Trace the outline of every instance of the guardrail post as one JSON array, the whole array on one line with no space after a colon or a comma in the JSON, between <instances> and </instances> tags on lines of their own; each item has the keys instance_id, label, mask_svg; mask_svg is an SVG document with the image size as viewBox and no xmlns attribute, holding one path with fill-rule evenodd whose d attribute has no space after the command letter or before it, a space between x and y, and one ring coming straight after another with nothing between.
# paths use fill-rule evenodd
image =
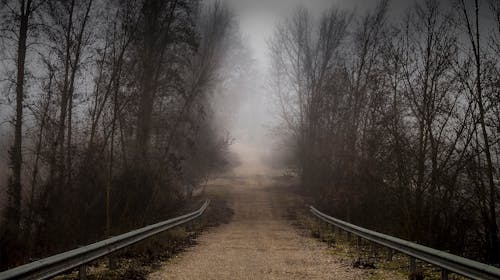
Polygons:
<instances>
[{"instance_id":1,"label":"guardrail post","mask_svg":"<svg viewBox=\"0 0 500 280\"><path fill-rule=\"evenodd\" d=\"M335 228L334 225L332 225L328 223L327 224L328 230L332 232L334 232Z\"/></svg>"},{"instance_id":2,"label":"guardrail post","mask_svg":"<svg viewBox=\"0 0 500 280\"><path fill-rule=\"evenodd\" d=\"M410 274L412 274L416 272L416 261L415 257L411 256L408 256L409 260L409 270Z\"/></svg>"},{"instance_id":3,"label":"guardrail post","mask_svg":"<svg viewBox=\"0 0 500 280\"><path fill-rule=\"evenodd\" d=\"M448 270L447 270L443 268L441 268L441 279L444 280L448 280L448 276L449 274Z\"/></svg>"},{"instance_id":4,"label":"guardrail post","mask_svg":"<svg viewBox=\"0 0 500 280\"><path fill-rule=\"evenodd\" d=\"M339 226L338 229L338 234L339 238L338 236L339 240L342 238L342 230Z\"/></svg>"},{"instance_id":5,"label":"guardrail post","mask_svg":"<svg viewBox=\"0 0 500 280\"><path fill-rule=\"evenodd\" d=\"M79 266L78 279L81 280L86 280L87 278L87 265L85 264L83 264Z\"/></svg>"},{"instance_id":6,"label":"guardrail post","mask_svg":"<svg viewBox=\"0 0 500 280\"><path fill-rule=\"evenodd\" d=\"M347 232L347 241L350 242L351 240L351 233L349 232Z\"/></svg>"},{"instance_id":7,"label":"guardrail post","mask_svg":"<svg viewBox=\"0 0 500 280\"><path fill-rule=\"evenodd\" d=\"M392 261L393 255L393 249L391 248L387 248L387 261Z\"/></svg>"},{"instance_id":8,"label":"guardrail post","mask_svg":"<svg viewBox=\"0 0 500 280\"><path fill-rule=\"evenodd\" d=\"M108 269L113 270L115 270L117 268L117 264L115 259L114 259L112 255L108 256Z\"/></svg>"},{"instance_id":9,"label":"guardrail post","mask_svg":"<svg viewBox=\"0 0 500 280\"><path fill-rule=\"evenodd\" d=\"M376 247L374 242L371 242L370 247L370 254L373 259L375 259L376 255L375 257L376 253Z\"/></svg>"},{"instance_id":10,"label":"guardrail post","mask_svg":"<svg viewBox=\"0 0 500 280\"><path fill-rule=\"evenodd\" d=\"M357 246L358 256L358 260L362 259L361 258L361 243L362 241L360 236L357 236L356 242Z\"/></svg>"}]
</instances>

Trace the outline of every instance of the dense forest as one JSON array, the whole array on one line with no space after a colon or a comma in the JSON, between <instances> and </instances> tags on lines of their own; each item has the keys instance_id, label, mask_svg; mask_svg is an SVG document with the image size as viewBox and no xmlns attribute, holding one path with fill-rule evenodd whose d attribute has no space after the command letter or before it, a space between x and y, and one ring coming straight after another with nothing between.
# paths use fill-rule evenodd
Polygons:
<instances>
[{"instance_id":1,"label":"dense forest","mask_svg":"<svg viewBox=\"0 0 500 280\"><path fill-rule=\"evenodd\" d=\"M228 149L232 139L215 125L212 96L222 87L231 85L228 79L237 79L237 70L223 60L228 56L237 57L240 41L233 15L225 5L215 1L203 2L195 0L0 0L1 87L3 103L0 116L11 126L2 125L2 145L8 145L8 166L3 166L1 172L5 177L5 193L1 196L3 206L0 233L0 268L18 265L33 259L70 249L164 219L191 196L194 190L213 174L224 170L233 160ZM231 72L233 77L225 77L223 72Z\"/></svg>"},{"instance_id":2,"label":"dense forest","mask_svg":"<svg viewBox=\"0 0 500 280\"><path fill-rule=\"evenodd\" d=\"M298 174L303 190L314 197L322 208L334 216L362 226L483 261L498 264L500 260L499 228L500 146L500 1L453 0L450 5L431 0L415 1L411 8L396 17L390 15L389 1L382 0L376 8L362 15L333 8L317 19L304 8L298 8L294 14L277 26L269 43L272 59L272 76L270 83L280 114L280 131L289 155L287 164Z\"/></svg>"}]
</instances>

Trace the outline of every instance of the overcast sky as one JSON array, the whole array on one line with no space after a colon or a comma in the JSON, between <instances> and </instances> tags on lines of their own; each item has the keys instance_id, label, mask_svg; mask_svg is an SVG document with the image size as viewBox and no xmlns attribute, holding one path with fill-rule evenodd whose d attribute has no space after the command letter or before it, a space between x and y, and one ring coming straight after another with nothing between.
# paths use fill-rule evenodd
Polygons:
<instances>
[{"instance_id":1,"label":"overcast sky","mask_svg":"<svg viewBox=\"0 0 500 280\"><path fill-rule=\"evenodd\" d=\"M297 6L302 5L316 18L331 8L353 11L357 16L375 8L379 1L375 0L225 0L235 14L244 42L249 48L255 59L255 67L260 73L260 80L255 81L255 90L250 98L245 99L245 104L240 105L240 111L232 131L236 141L233 148L240 156L245 163L252 161L254 166L263 154L270 153L274 148L269 143L274 139L268 129L273 126L273 120L276 116L277 111L273 109L269 90L265 86L269 75L266 74L270 66L270 62L267 42L273 34L276 25L292 15ZM389 0L388 19L401 20L406 10L415 4L415 0ZM452 0L437 0L445 10L450 8Z\"/></svg>"},{"instance_id":2,"label":"overcast sky","mask_svg":"<svg viewBox=\"0 0 500 280\"><path fill-rule=\"evenodd\" d=\"M267 46L266 41L272 34L276 23L291 15L296 7L300 5L308 9L313 15L318 16L329 9L333 7L340 9L352 10L361 13L373 8L377 5L378 1L374 0L225 0L235 13L238 20L243 37L246 39L261 67L266 67L268 63L267 56ZM399 14L414 2L413 0L394 0L390 2L391 15Z\"/></svg>"}]
</instances>

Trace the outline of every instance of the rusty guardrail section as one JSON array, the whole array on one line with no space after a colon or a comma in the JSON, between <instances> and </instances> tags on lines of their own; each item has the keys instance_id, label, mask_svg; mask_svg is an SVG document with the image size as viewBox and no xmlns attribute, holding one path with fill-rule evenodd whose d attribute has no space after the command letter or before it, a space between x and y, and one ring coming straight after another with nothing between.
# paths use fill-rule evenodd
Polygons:
<instances>
[{"instance_id":1,"label":"rusty guardrail section","mask_svg":"<svg viewBox=\"0 0 500 280\"><path fill-rule=\"evenodd\" d=\"M154 224L135 230L107 239L82 247L55 255L2 272L0 272L0 280L15 279L47 279L55 276L72 269L79 268L79 272L80 278L85 278L86 272L86 264L120 249L131 245L171 228L188 222L202 215L211 201L207 200L199 209L193 212L161 222Z\"/></svg>"},{"instance_id":2,"label":"rusty guardrail section","mask_svg":"<svg viewBox=\"0 0 500 280\"><path fill-rule=\"evenodd\" d=\"M401 252L409 257L409 268L410 272L415 272L416 266L415 258L431 264L441 268L441 279L448 279L448 274L451 272L473 279L500 279L500 269L495 267L438 250L408 241L384 234L363 228L332 217L326 214L321 212L311 205L310 210L315 216L331 225L337 227L339 231L343 230L350 234L355 234L358 238L358 247L362 238L388 248L388 259L392 258L393 251Z\"/></svg>"}]
</instances>

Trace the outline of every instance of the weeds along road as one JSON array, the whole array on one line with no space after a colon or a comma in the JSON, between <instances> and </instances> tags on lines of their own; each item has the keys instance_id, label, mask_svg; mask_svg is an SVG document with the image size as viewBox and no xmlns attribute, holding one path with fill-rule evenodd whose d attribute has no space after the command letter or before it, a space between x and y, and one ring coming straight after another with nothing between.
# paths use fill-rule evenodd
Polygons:
<instances>
[{"instance_id":1,"label":"weeds along road","mask_svg":"<svg viewBox=\"0 0 500 280\"><path fill-rule=\"evenodd\" d=\"M298 230L284 217L286 212L280 200L286 194L282 188L273 187L273 182L270 177L254 175L249 176L220 179L207 187L207 191L224 196L235 213L230 223L209 230L201 235L198 239L199 244L189 249L175 258L165 263L160 269L149 276L151 280L166 279L363 279L365 275L363 271L353 269L343 263L335 256L327 253L326 244L299 234Z\"/></svg>"}]
</instances>

